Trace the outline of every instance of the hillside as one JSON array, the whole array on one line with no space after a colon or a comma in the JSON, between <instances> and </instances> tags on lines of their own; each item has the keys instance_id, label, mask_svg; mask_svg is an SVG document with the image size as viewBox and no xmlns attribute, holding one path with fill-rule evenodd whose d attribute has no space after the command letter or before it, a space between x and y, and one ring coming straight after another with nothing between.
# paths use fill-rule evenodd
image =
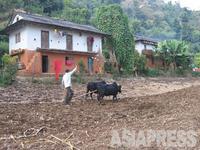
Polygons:
<instances>
[{"instance_id":1,"label":"hillside","mask_svg":"<svg viewBox=\"0 0 200 150\"><path fill-rule=\"evenodd\" d=\"M124 0L124 1L120 3L124 10L127 14L129 18L131 29L135 30L135 34L143 35L161 39L169 39L173 38L178 39L182 39L190 42L195 43L200 40L196 38L200 36L199 22L200 18L200 12L191 11L184 8L181 8L179 4L165 3L161 0L145 0L141 1L135 0Z\"/></svg>"},{"instance_id":2,"label":"hillside","mask_svg":"<svg viewBox=\"0 0 200 150\"><path fill-rule=\"evenodd\" d=\"M95 10L99 7L105 5L116 3L120 5L129 18L129 22L131 30L133 34L145 36L154 38L159 39L181 39L192 43L192 50L196 52L200 50L199 46L200 44L200 11L191 11L184 8L181 8L179 4L166 3L162 0L95 0L91 1L85 0L80 1L78 0L54 0L56 1L48 0L37 0L33 1L29 0L10 0L6 1L0 0L0 29L4 28L13 9L23 9L30 12L35 13L52 16L53 17L60 18L79 23L86 24L93 24L93 19L95 16Z\"/></svg>"}]
</instances>

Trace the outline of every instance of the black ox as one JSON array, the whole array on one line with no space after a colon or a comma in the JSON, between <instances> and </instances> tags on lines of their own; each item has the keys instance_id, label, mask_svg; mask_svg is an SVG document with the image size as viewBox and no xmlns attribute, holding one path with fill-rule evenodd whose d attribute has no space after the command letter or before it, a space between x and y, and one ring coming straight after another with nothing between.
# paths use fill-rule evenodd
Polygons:
<instances>
[{"instance_id":1,"label":"black ox","mask_svg":"<svg viewBox=\"0 0 200 150\"><path fill-rule=\"evenodd\" d=\"M117 94L120 93L121 93L121 85L117 85L117 83L115 82L111 83L113 84L109 84L97 85L97 91L98 95L97 98L99 102L103 99L104 96L111 96L112 94L113 98L113 103L116 99L117 102Z\"/></svg>"},{"instance_id":2,"label":"black ox","mask_svg":"<svg viewBox=\"0 0 200 150\"><path fill-rule=\"evenodd\" d=\"M89 82L87 85L86 97L85 97L87 100L88 94L90 91L90 95L91 99L93 99L92 95L93 93L97 93L97 86L100 86L106 84L106 82L104 81L101 81L97 82Z\"/></svg>"}]
</instances>

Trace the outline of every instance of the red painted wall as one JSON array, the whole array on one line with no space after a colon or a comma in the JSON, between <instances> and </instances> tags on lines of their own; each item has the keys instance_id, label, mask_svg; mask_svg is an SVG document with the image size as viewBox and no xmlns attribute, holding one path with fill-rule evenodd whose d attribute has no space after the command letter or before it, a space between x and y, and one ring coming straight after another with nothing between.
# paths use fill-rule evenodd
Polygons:
<instances>
[{"instance_id":1,"label":"red painted wall","mask_svg":"<svg viewBox=\"0 0 200 150\"><path fill-rule=\"evenodd\" d=\"M68 66L65 63L65 57L68 56L73 58L73 62L78 66L78 62L82 59L85 66L85 71L88 72L88 57L90 56L84 55L79 55L77 54L69 55L61 53L43 52L38 52L26 50L24 50L24 53L20 55L20 60L18 60L26 66L26 69L20 71L21 74L31 75L32 74L42 74L42 55L44 55L48 56L48 72L46 73L54 74L55 72L55 61L60 61L61 63L61 73L64 73L66 69L73 69L74 65ZM96 59L94 59L93 69L93 73L103 73L104 59L101 57L96 57Z\"/></svg>"}]
</instances>

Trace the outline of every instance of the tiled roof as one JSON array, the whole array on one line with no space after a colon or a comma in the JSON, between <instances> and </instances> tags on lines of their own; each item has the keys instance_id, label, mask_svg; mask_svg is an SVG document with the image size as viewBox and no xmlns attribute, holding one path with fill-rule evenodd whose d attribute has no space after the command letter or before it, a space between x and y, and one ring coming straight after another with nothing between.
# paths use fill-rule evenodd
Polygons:
<instances>
[{"instance_id":1,"label":"tiled roof","mask_svg":"<svg viewBox=\"0 0 200 150\"><path fill-rule=\"evenodd\" d=\"M160 41L159 40L147 37L139 36L135 36L135 41L147 41L156 43Z\"/></svg>"},{"instance_id":2,"label":"tiled roof","mask_svg":"<svg viewBox=\"0 0 200 150\"><path fill-rule=\"evenodd\" d=\"M57 19L45 16L37 15L24 12L19 12L15 13L15 17L17 15L24 17L18 21L18 22L23 21L32 22L41 24L50 25L66 28L70 28L71 29L84 31L91 32L99 34L108 35L107 33L102 32L96 28L92 26L88 25L84 25L75 23L69 21ZM11 22L8 26L8 27L11 26L15 25L17 22L11 25L12 21L11 20ZM14 17L13 18L14 20Z\"/></svg>"}]
</instances>

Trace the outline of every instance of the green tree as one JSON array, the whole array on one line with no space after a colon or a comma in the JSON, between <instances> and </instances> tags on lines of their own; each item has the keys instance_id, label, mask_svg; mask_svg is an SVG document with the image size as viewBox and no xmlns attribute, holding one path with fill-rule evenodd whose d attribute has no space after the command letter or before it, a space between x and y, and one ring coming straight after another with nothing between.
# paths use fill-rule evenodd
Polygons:
<instances>
[{"instance_id":1,"label":"green tree","mask_svg":"<svg viewBox=\"0 0 200 150\"><path fill-rule=\"evenodd\" d=\"M176 18L174 21L173 26L173 28L176 34L175 33L175 38L178 39L182 40L180 39L182 38L181 35L181 26L180 19Z\"/></svg>"},{"instance_id":2,"label":"green tree","mask_svg":"<svg viewBox=\"0 0 200 150\"><path fill-rule=\"evenodd\" d=\"M172 63L175 71L178 62L179 65L183 64L180 62L177 61L179 60L186 61L182 57L186 57L185 58L189 56L189 47L185 42L176 40L168 40L159 43L157 48L156 50L157 56L158 54L163 61L164 61L164 65L165 69ZM180 58L181 56L181 59Z\"/></svg>"},{"instance_id":3,"label":"green tree","mask_svg":"<svg viewBox=\"0 0 200 150\"><path fill-rule=\"evenodd\" d=\"M22 6L23 4L22 9L24 9L26 11L33 13L37 13L42 14L43 12L43 6L41 5L39 0L31 1L33 0L23 0Z\"/></svg>"},{"instance_id":4,"label":"green tree","mask_svg":"<svg viewBox=\"0 0 200 150\"><path fill-rule=\"evenodd\" d=\"M194 63L195 67L196 67L200 68L200 53L196 53L194 57Z\"/></svg>"},{"instance_id":5,"label":"green tree","mask_svg":"<svg viewBox=\"0 0 200 150\"><path fill-rule=\"evenodd\" d=\"M11 12L14 8L17 9L22 7L23 1L21 0L0 0L0 13Z\"/></svg>"},{"instance_id":6,"label":"green tree","mask_svg":"<svg viewBox=\"0 0 200 150\"><path fill-rule=\"evenodd\" d=\"M166 70L168 66L169 66L171 62L171 58L168 50L167 43L168 42L164 41L159 43L158 42L158 46L155 51L155 55L158 57L161 57L159 58L163 61L164 67L165 71Z\"/></svg>"},{"instance_id":7,"label":"green tree","mask_svg":"<svg viewBox=\"0 0 200 150\"><path fill-rule=\"evenodd\" d=\"M137 74L143 75L141 74L145 74L146 68L145 69L146 62L146 58L143 54L141 55L136 51L134 51L134 68L135 76L139 75Z\"/></svg>"},{"instance_id":8,"label":"green tree","mask_svg":"<svg viewBox=\"0 0 200 150\"><path fill-rule=\"evenodd\" d=\"M111 36L107 38L105 44L108 48L108 50L110 46L112 46L114 50L119 66L119 71L122 67L127 72L131 72L133 68L133 58L134 46L133 37L130 31L128 24L128 19L126 15L123 12L120 6L118 5L107 5L109 6L104 6L99 8L96 13L96 17L95 22L96 26L102 31L111 34Z\"/></svg>"},{"instance_id":9,"label":"green tree","mask_svg":"<svg viewBox=\"0 0 200 150\"><path fill-rule=\"evenodd\" d=\"M69 21L70 21L82 24L87 24L89 19L89 13L88 9L82 6L83 7L78 7L78 4L74 2L76 1L71 0L64 0L64 7L62 12L61 17Z\"/></svg>"},{"instance_id":10,"label":"green tree","mask_svg":"<svg viewBox=\"0 0 200 150\"><path fill-rule=\"evenodd\" d=\"M192 42L192 34L193 30L190 24L190 22L189 22L192 16L191 15L191 11L185 8L184 9L181 15L181 40L188 41L188 42Z\"/></svg>"},{"instance_id":11,"label":"green tree","mask_svg":"<svg viewBox=\"0 0 200 150\"><path fill-rule=\"evenodd\" d=\"M27 11L34 13L38 13L43 14L43 13L49 15L50 17L52 13L56 11L60 11L62 10L64 5L63 0L33 0L35 1L31 0L23 0L23 1L22 5L23 4L22 8L23 8Z\"/></svg>"},{"instance_id":12,"label":"green tree","mask_svg":"<svg viewBox=\"0 0 200 150\"><path fill-rule=\"evenodd\" d=\"M2 53L2 54L7 53L8 53L9 49L8 42L2 41L0 41L0 49Z\"/></svg>"}]
</instances>

